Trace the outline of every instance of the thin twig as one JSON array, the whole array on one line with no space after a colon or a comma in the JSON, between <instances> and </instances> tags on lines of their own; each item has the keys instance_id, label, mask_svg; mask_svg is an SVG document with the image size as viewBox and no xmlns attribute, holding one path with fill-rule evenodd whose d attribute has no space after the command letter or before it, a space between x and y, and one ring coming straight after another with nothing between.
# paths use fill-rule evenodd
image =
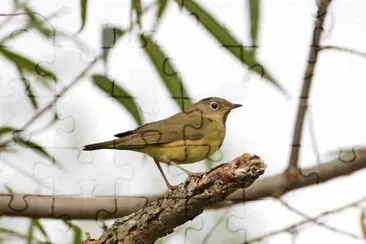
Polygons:
<instances>
[{"instance_id":1,"label":"thin twig","mask_svg":"<svg viewBox=\"0 0 366 244\"><path fill-rule=\"evenodd\" d=\"M97 62L101 59L102 55L100 55L97 57L82 70L70 83L70 84L66 86L58 93L56 95L48 105L47 105L24 124L21 128L21 130L24 130L37 120L42 114L48 110L57 102L58 98L65 94L68 91L72 88L86 75L88 71L92 69Z\"/></svg>"},{"instance_id":2,"label":"thin twig","mask_svg":"<svg viewBox=\"0 0 366 244\"><path fill-rule=\"evenodd\" d=\"M303 220L288 226L268 233L251 239L245 243L251 243L260 241L269 237L277 235L285 232L289 232L299 227L315 220L317 220L328 215L338 213L345 210L349 208L358 206L362 202L366 201L366 197L362 197L362 198L342 206L334 209L323 212L315 216L310 219Z\"/></svg>"},{"instance_id":3,"label":"thin twig","mask_svg":"<svg viewBox=\"0 0 366 244\"><path fill-rule=\"evenodd\" d=\"M229 212L229 208L226 208L224 212L211 228L208 233L205 237L201 244L203 244L207 243L207 242L217 228L222 222L225 218L228 212Z\"/></svg>"},{"instance_id":4,"label":"thin twig","mask_svg":"<svg viewBox=\"0 0 366 244\"><path fill-rule=\"evenodd\" d=\"M318 57L319 46L322 35L324 22L327 12L331 0L321 0L319 4L320 4L318 9L313 31L312 42L308 58L307 65L304 75L303 81L303 85L299 101L296 120L294 129L290 156L287 170L290 176L299 176L298 165L301 143L304 121L308 104L309 95L311 86Z\"/></svg>"},{"instance_id":5,"label":"thin twig","mask_svg":"<svg viewBox=\"0 0 366 244\"><path fill-rule=\"evenodd\" d=\"M347 231L336 228L337 227L330 226L327 224L311 217L303 212L292 206L287 202L282 199L279 198L278 201L289 210L301 216L310 222L312 222L319 226L334 232L342 234L351 238L358 239L364 239L363 237L359 236Z\"/></svg>"},{"instance_id":6,"label":"thin twig","mask_svg":"<svg viewBox=\"0 0 366 244\"><path fill-rule=\"evenodd\" d=\"M24 5L22 4L15 6L10 14L6 14L0 13L0 17L4 17L7 16L7 18L1 23L0 24L0 29L11 21L14 17L20 15L16 13L17 10L24 7Z\"/></svg>"},{"instance_id":7,"label":"thin twig","mask_svg":"<svg viewBox=\"0 0 366 244\"><path fill-rule=\"evenodd\" d=\"M319 50L319 51L330 50L338 51L347 53L351 54L365 58L366 58L366 53L364 52L359 51L354 49L349 48L341 47L331 45L327 45L325 46L321 46Z\"/></svg>"},{"instance_id":8,"label":"thin twig","mask_svg":"<svg viewBox=\"0 0 366 244\"><path fill-rule=\"evenodd\" d=\"M78 84L81 79L90 71L99 60L101 60L102 55L99 55L80 72L72 81L59 92L58 92L52 100L46 106L31 117L20 129L20 130L24 130L26 129L32 124L42 115L52 107L62 95L63 95L77 84ZM13 138L6 140L0 145L0 148L3 147L13 140L11 139Z\"/></svg>"}]
</instances>

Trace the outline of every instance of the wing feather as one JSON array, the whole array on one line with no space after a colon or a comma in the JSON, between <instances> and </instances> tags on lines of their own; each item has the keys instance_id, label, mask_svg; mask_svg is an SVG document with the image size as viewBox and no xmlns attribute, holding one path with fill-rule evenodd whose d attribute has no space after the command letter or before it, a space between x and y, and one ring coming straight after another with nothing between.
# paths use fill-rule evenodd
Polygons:
<instances>
[{"instance_id":1,"label":"wing feather","mask_svg":"<svg viewBox=\"0 0 366 244\"><path fill-rule=\"evenodd\" d=\"M126 147L133 146L138 146L155 145L179 141L182 140L198 140L204 137L204 130L207 124L212 121L202 116L202 112L199 110L195 110L188 113L181 112L166 119L150 123L142 126L134 130L116 134L116 136L121 138L116 140L117 147L126 146Z\"/></svg>"}]
</instances>

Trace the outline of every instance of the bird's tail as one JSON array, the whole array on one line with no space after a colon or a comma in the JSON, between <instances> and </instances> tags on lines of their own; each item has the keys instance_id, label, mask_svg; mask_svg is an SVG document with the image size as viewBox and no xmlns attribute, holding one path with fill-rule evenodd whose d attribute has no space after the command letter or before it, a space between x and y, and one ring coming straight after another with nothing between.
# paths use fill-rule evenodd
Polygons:
<instances>
[{"instance_id":1,"label":"bird's tail","mask_svg":"<svg viewBox=\"0 0 366 244\"><path fill-rule=\"evenodd\" d=\"M116 140L110 140L112 141L107 141L99 143L91 144L87 145L82 148L82 150L88 151L104 149L116 149Z\"/></svg>"}]
</instances>

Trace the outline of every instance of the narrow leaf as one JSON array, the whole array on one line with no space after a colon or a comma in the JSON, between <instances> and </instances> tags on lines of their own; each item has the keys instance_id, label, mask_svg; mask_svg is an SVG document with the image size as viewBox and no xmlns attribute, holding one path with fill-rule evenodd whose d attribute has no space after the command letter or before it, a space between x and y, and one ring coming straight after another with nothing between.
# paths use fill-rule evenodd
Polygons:
<instances>
[{"instance_id":1,"label":"narrow leaf","mask_svg":"<svg viewBox=\"0 0 366 244\"><path fill-rule=\"evenodd\" d=\"M16 142L23 146L28 148L32 150L36 153L46 158L54 163L56 163L56 162L55 158L46 151L43 147L32 141L28 140L26 140L22 139L24 138L18 137L16 138Z\"/></svg>"},{"instance_id":2,"label":"narrow leaf","mask_svg":"<svg viewBox=\"0 0 366 244\"><path fill-rule=\"evenodd\" d=\"M20 78L22 82L25 89L25 92L28 98L29 98L32 105L34 109L36 109L38 108L38 104L35 98L36 96L34 94L30 84L27 78L25 78L25 77L22 70L19 66L17 66L18 72L21 78Z\"/></svg>"},{"instance_id":3,"label":"narrow leaf","mask_svg":"<svg viewBox=\"0 0 366 244\"><path fill-rule=\"evenodd\" d=\"M64 219L63 220L64 224L68 226L70 228L71 228L74 234L74 242L72 243L82 243L82 232L81 228L76 225L71 223L71 222Z\"/></svg>"},{"instance_id":4,"label":"narrow leaf","mask_svg":"<svg viewBox=\"0 0 366 244\"><path fill-rule=\"evenodd\" d=\"M252 43L252 49L253 55L255 55L257 44L258 34L258 30L260 15L260 0L248 0L249 6L250 25L251 25L250 31Z\"/></svg>"},{"instance_id":5,"label":"narrow leaf","mask_svg":"<svg viewBox=\"0 0 366 244\"><path fill-rule=\"evenodd\" d=\"M167 8L168 4L168 0L159 0L158 2L157 0L158 8L156 19L154 26L154 29L156 29L160 20L164 13Z\"/></svg>"},{"instance_id":6,"label":"narrow leaf","mask_svg":"<svg viewBox=\"0 0 366 244\"><path fill-rule=\"evenodd\" d=\"M1 227L0 228L0 234L5 234L18 237L21 238L22 238L26 239L27 237L27 236L21 233L14 230L9 229Z\"/></svg>"},{"instance_id":7,"label":"narrow leaf","mask_svg":"<svg viewBox=\"0 0 366 244\"><path fill-rule=\"evenodd\" d=\"M128 112L132 115L136 122L140 125L142 124L142 119L136 103L133 96L132 96L125 90L114 81L105 76L98 74L92 76L93 81L99 88L110 96L117 100L119 104L126 108Z\"/></svg>"},{"instance_id":8,"label":"narrow leaf","mask_svg":"<svg viewBox=\"0 0 366 244\"><path fill-rule=\"evenodd\" d=\"M141 21L142 11L142 7L141 0L132 0L131 7L131 12L135 11L136 15L137 21L138 26L141 28Z\"/></svg>"},{"instance_id":9,"label":"narrow leaf","mask_svg":"<svg viewBox=\"0 0 366 244\"><path fill-rule=\"evenodd\" d=\"M123 29L112 26L104 25L102 29L102 40L103 58L104 62L106 62L108 58L109 52L110 49L114 47L117 41L123 36L125 32Z\"/></svg>"},{"instance_id":10,"label":"narrow leaf","mask_svg":"<svg viewBox=\"0 0 366 244\"><path fill-rule=\"evenodd\" d=\"M80 0L80 11L81 25L78 32L79 34L84 28L86 23L87 11L88 0Z\"/></svg>"},{"instance_id":11,"label":"narrow leaf","mask_svg":"<svg viewBox=\"0 0 366 244\"><path fill-rule=\"evenodd\" d=\"M28 244L32 244L32 241L34 237L34 227L33 218L32 220L31 218L30 223L27 236L27 242Z\"/></svg>"},{"instance_id":12,"label":"narrow leaf","mask_svg":"<svg viewBox=\"0 0 366 244\"><path fill-rule=\"evenodd\" d=\"M12 194L16 193L15 192L11 187L6 184L4 184L4 187L8 193Z\"/></svg>"},{"instance_id":13,"label":"narrow leaf","mask_svg":"<svg viewBox=\"0 0 366 244\"><path fill-rule=\"evenodd\" d=\"M28 98L29 98L34 109L37 109L38 108L38 104L35 98L36 96L34 94L29 82L26 78L22 78L21 80L24 86L25 90L25 92Z\"/></svg>"},{"instance_id":14,"label":"narrow leaf","mask_svg":"<svg viewBox=\"0 0 366 244\"><path fill-rule=\"evenodd\" d=\"M196 2L192 0L176 0L176 2L190 12L192 16L198 16L198 20L209 33L224 47L241 62L248 67L253 71L272 83L284 93L286 94L286 91L284 89L266 69L258 61L254 59L253 53L245 49L243 45L233 36L212 16L205 10Z\"/></svg>"},{"instance_id":15,"label":"narrow leaf","mask_svg":"<svg viewBox=\"0 0 366 244\"><path fill-rule=\"evenodd\" d=\"M40 222L40 220L38 219L32 219L32 223L42 234L47 241L49 240L49 238L47 234L47 233L44 228Z\"/></svg>"},{"instance_id":16,"label":"narrow leaf","mask_svg":"<svg viewBox=\"0 0 366 244\"><path fill-rule=\"evenodd\" d=\"M74 243L82 243L82 232L81 228L75 225L72 225L72 229L74 233Z\"/></svg>"},{"instance_id":17,"label":"narrow leaf","mask_svg":"<svg viewBox=\"0 0 366 244\"><path fill-rule=\"evenodd\" d=\"M24 10L26 12L29 19L28 21L28 25L35 28L37 31L45 37L47 38L51 38L54 37L54 33L55 31L47 27L45 24L48 21L45 16L44 19L46 20L41 20L37 15L37 14L27 7L25 7Z\"/></svg>"},{"instance_id":18,"label":"narrow leaf","mask_svg":"<svg viewBox=\"0 0 366 244\"><path fill-rule=\"evenodd\" d=\"M15 65L20 67L20 68L33 74L35 74L41 76L47 76L51 78L56 82L57 80L56 76L50 71L41 66L41 65L37 64L29 59L22 56L14 52L8 50L0 46L0 53L10 61L14 63Z\"/></svg>"},{"instance_id":19,"label":"narrow leaf","mask_svg":"<svg viewBox=\"0 0 366 244\"><path fill-rule=\"evenodd\" d=\"M0 127L0 137L3 135L13 132L15 129L16 128L10 127L4 126L6 127Z\"/></svg>"},{"instance_id":20,"label":"narrow leaf","mask_svg":"<svg viewBox=\"0 0 366 244\"><path fill-rule=\"evenodd\" d=\"M145 52L153 64L161 79L173 98L179 106L183 109L188 105L193 104L190 98L187 94L187 92L183 85L183 82L180 77L178 73L168 57L152 39L150 36L140 35L140 41L143 46Z\"/></svg>"},{"instance_id":21,"label":"narrow leaf","mask_svg":"<svg viewBox=\"0 0 366 244\"><path fill-rule=\"evenodd\" d=\"M366 210L364 210L361 212L360 219L361 229L364 237L366 240Z\"/></svg>"}]
</instances>

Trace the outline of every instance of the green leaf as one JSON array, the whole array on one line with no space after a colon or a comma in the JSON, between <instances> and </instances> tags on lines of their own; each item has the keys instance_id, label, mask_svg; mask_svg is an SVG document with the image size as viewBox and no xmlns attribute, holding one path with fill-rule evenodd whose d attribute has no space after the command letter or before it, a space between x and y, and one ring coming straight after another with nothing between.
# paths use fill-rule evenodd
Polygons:
<instances>
[{"instance_id":1,"label":"green leaf","mask_svg":"<svg viewBox=\"0 0 366 244\"><path fill-rule=\"evenodd\" d=\"M40 219L32 219L32 225L39 230L47 241L49 240L49 238L47 234L47 233L42 225L39 220Z\"/></svg>"},{"instance_id":2,"label":"green leaf","mask_svg":"<svg viewBox=\"0 0 366 244\"><path fill-rule=\"evenodd\" d=\"M55 158L46 151L43 147L32 141L28 140L24 140L24 139L20 137L16 137L16 142L23 146L28 148L32 150L36 153L46 158L56 164L57 163Z\"/></svg>"},{"instance_id":3,"label":"green leaf","mask_svg":"<svg viewBox=\"0 0 366 244\"><path fill-rule=\"evenodd\" d=\"M254 58L253 53L245 49L243 45L233 36L212 16L205 10L196 2L192 0L174 0L181 6L182 6L190 12L192 16L198 17L199 21L208 32L224 47L241 62L247 66L253 71L272 83L284 93L287 94L287 93L284 89L266 69Z\"/></svg>"},{"instance_id":4,"label":"green leaf","mask_svg":"<svg viewBox=\"0 0 366 244\"><path fill-rule=\"evenodd\" d=\"M7 192L11 194L14 194L15 192L11 187L6 184L4 184L4 186Z\"/></svg>"},{"instance_id":5,"label":"green leaf","mask_svg":"<svg viewBox=\"0 0 366 244\"><path fill-rule=\"evenodd\" d=\"M250 31L252 42L253 49L252 47L253 56L254 55L255 55L257 44L258 34L258 30L260 15L260 0L248 0L249 6L250 23L251 25Z\"/></svg>"},{"instance_id":6,"label":"green leaf","mask_svg":"<svg viewBox=\"0 0 366 244\"><path fill-rule=\"evenodd\" d=\"M154 29L156 29L160 20L164 13L167 8L168 4L168 0L159 0L158 2L157 0L158 8L156 19L154 26Z\"/></svg>"},{"instance_id":7,"label":"green leaf","mask_svg":"<svg viewBox=\"0 0 366 244\"><path fill-rule=\"evenodd\" d=\"M134 10L135 11L137 19L137 23L140 28L142 27L141 22L142 11L142 7L141 0L131 0L131 14Z\"/></svg>"},{"instance_id":8,"label":"green leaf","mask_svg":"<svg viewBox=\"0 0 366 244\"><path fill-rule=\"evenodd\" d=\"M28 98L29 98L34 109L37 109L38 108L38 104L35 98L36 96L34 94L29 82L26 78L21 78L21 80L25 88L25 92L26 92Z\"/></svg>"},{"instance_id":9,"label":"green leaf","mask_svg":"<svg viewBox=\"0 0 366 244\"><path fill-rule=\"evenodd\" d=\"M34 237L34 229L33 218L32 220L31 218L30 223L27 236L27 242L28 244L32 244L32 241Z\"/></svg>"},{"instance_id":10,"label":"green leaf","mask_svg":"<svg viewBox=\"0 0 366 244\"><path fill-rule=\"evenodd\" d=\"M80 11L81 25L78 32L79 34L84 28L86 23L87 11L88 0L80 0Z\"/></svg>"},{"instance_id":11,"label":"green leaf","mask_svg":"<svg viewBox=\"0 0 366 244\"><path fill-rule=\"evenodd\" d=\"M125 32L123 29L112 26L106 25L105 24L102 28L102 40L103 58L104 62L106 62L108 58L109 52L110 49L114 47L116 43L125 33Z\"/></svg>"},{"instance_id":12,"label":"green leaf","mask_svg":"<svg viewBox=\"0 0 366 244\"><path fill-rule=\"evenodd\" d=\"M5 234L18 237L21 238L22 238L26 239L27 237L27 236L21 233L14 230L9 229L1 227L0 228L0 234Z\"/></svg>"},{"instance_id":13,"label":"green leaf","mask_svg":"<svg viewBox=\"0 0 366 244\"><path fill-rule=\"evenodd\" d=\"M185 89L178 73L168 57L153 40L150 36L140 35L140 41L143 46L145 52L154 66L164 84L180 108L184 109L188 105L193 104Z\"/></svg>"},{"instance_id":14,"label":"green leaf","mask_svg":"<svg viewBox=\"0 0 366 244\"><path fill-rule=\"evenodd\" d=\"M92 76L93 81L99 88L110 96L117 100L122 106L126 108L129 113L133 116L136 122L140 125L142 124L142 119L136 103L133 97L125 90L114 81L105 76L100 74L97 74Z\"/></svg>"},{"instance_id":15,"label":"green leaf","mask_svg":"<svg viewBox=\"0 0 366 244\"><path fill-rule=\"evenodd\" d=\"M44 17L43 16L44 20L39 19L39 18L36 13L27 7L25 7L24 10L27 14L28 18L29 18L28 23L30 27L33 27L46 38L50 38L54 37L55 30L54 32L54 30L47 27L46 26L45 24L48 20Z\"/></svg>"},{"instance_id":16,"label":"green leaf","mask_svg":"<svg viewBox=\"0 0 366 244\"><path fill-rule=\"evenodd\" d=\"M76 225L71 223L70 221L63 219L64 224L68 226L70 228L71 228L74 234L74 242L72 243L82 243L82 232L81 228Z\"/></svg>"},{"instance_id":17,"label":"green leaf","mask_svg":"<svg viewBox=\"0 0 366 244\"><path fill-rule=\"evenodd\" d=\"M12 62L17 66L18 66L22 69L31 73L34 74L41 76L47 76L51 78L56 82L57 80L56 75L54 74L50 71L41 66L41 65L37 64L29 59L22 56L14 52L8 50L3 47L0 46L0 53L10 61Z\"/></svg>"},{"instance_id":18,"label":"green leaf","mask_svg":"<svg viewBox=\"0 0 366 244\"><path fill-rule=\"evenodd\" d=\"M0 137L3 135L10 133L12 133L15 129L16 131L16 129L12 127L8 127L6 126L4 127L0 127Z\"/></svg>"},{"instance_id":19,"label":"green leaf","mask_svg":"<svg viewBox=\"0 0 366 244\"><path fill-rule=\"evenodd\" d=\"M38 108L38 104L35 98L36 96L34 94L30 84L27 78L25 78L25 77L22 70L19 66L17 66L18 72L21 78L20 78L23 84L25 89L25 93L26 93L28 98L29 98L34 109L36 109Z\"/></svg>"},{"instance_id":20,"label":"green leaf","mask_svg":"<svg viewBox=\"0 0 366 244\"><path fill-rule=\"evenodd\" d=\"M366 238L366 210L364 210L361 212L360 219L361 228L364 238Z\"/></svg>"}]
</instances>

